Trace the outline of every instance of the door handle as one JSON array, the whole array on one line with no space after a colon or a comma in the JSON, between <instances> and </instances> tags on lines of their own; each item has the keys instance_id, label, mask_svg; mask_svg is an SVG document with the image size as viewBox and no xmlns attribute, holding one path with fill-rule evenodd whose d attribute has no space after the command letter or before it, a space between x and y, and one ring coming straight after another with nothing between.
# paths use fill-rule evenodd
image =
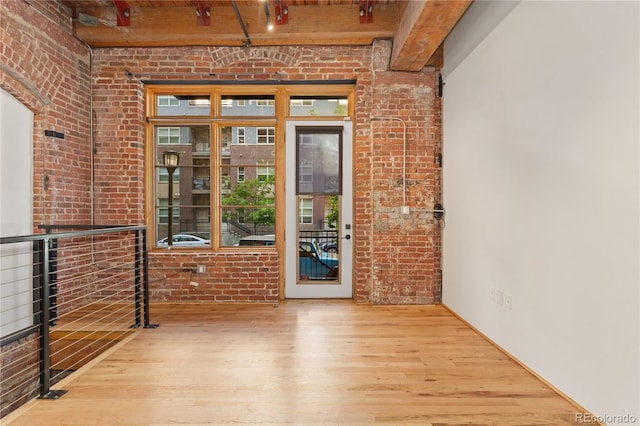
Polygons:
<instances>
[{"instance_id":1,"label":"door handle","mask_svg":"<svg viewBox=\"0 0 640 426\"><path fill-rule=\"evenodd\" d=\"M351 240L351 236L348 234L344 236L343 239L349 240L350 238Z\"/></svg>"}]
</instances>

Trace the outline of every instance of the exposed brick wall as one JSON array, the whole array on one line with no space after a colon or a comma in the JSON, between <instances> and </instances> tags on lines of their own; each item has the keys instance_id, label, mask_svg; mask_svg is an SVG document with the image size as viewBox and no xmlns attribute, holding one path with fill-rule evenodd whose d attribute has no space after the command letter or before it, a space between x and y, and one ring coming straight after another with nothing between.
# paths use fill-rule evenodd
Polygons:
<instances>
[{"instance_id":1,"label":"exposed brick wall","mask_svg":"<svg viewBox=\"0 0 640 426\"><path fill-rule=\"evenodd\" d=\"M439 149L440 104L436 94L437 72L431 68L419 73L401 73L388 71L391 42L378 42L370 47L303 47L227 48L223 47L106 49L97 49L94 56L95 108L99 116L97 128L99 152L97 158L98 211L104 222L110 217L127 219L131 224L143 220L142 201L143 155L143 89L140 79L195 80L238 79L273 80L277 73L286 80L356 79L355 198L355 300L359 302L388 303L432 303L440 300L440 228L429 211L440 198L440 181L435 156ZM162 272L161 266L172 267L171 256L151 254L153 276L152 300L207 300L254 301L262 298L225 297L213 287L196 288L183 283L189 280L178 272ZM413 210L409 216L400 216L402 177L402 127L400 122L370 122L371 115L402 118L407 124L406 204ZM208 257L214 270L225 266L229 258L211 253ZM129 213L124 216L113 211L112 206L124 203ZM255 277L256 282L267 280L270 289L279 278L274 275L269 277ZM122 173L120 161L126 161L126 175ZM127 125L130 131L119 132Z\"/></svg>"},{"instance_id":2,"label":"exposed brick wall","mask_svg":"<svg viewBox=\"0 0 640 426\"><path fill-rule=\"evenodd\" d=\"M255 253L226 253L204 254L176 254L170 253L152 254L150 261L150 297L152 301L223 302L257 303L279 303L278 264L277 253ZM206 273L194 273L198 265L206 266Z\"/></svg>"},{"instance_id":3,"label":"exposed brick wall","mask_svg":"<svg viewBox=\"0 0 640 426\"><path fill-rule=\"evenodd\" d=\"M34 232L43 232L36 227L41 224L89 224L91 215L91 191L90 70L89 49L72 35L68 9L54 2L39 0L31 0L31 5L21 1L0 1L0 87L34 112L33 145L33 164L24 166L33 168L33 200ZM38 386L38 340L35 334L1 347L0 359L1 406L0 417L34 396ZM44 136L45 129L64 133L64 139ZM68 252L70 258L74 253Z\"/></svg>"},{"instance_id":4,"label":"exposed brick wall","mask_svg":"<svg viewBox=\"0 0 640 426\"><path fill-rule=\"evenodd\" d=\"M0 86L34 112L34 224L49 223L88 223L90 219L90 115L90 77L88 48L72 36L68 11L52 2L42 1L34 2L34 8L21 1L2 1L0 5L2 44L2 76ZM64 133L64 139L43 136L46 129ZM48 178L48 189L44 190L44 178Z\"/></svg>"},{"instance_id":5,"label":"exposed brick wall","mask_svg":"<svg viewBox=\"0 0 640 426\"><path fill-rule=\"evenodd\" d=\"M440 174L435 159L440 147L440 103L436 93L437 72L431 68L419 73L392 72L388 68L391 44L388 40L363 47L300 47L228 48L222 47L93 49L93 79L95 202L95 223L141 224L144 220L144 89L141 79L205 80L228 79L235 74L240 79L273 79L277 72L284 80L356 79L355 156L354 190L355 204L355 300L359 302L388 303L432 303L440 299L440 229L429 211L440 198ZM91 166L90 56L87 48L69 35L67 22L55 25L22 2L3 2L11 34L3 33L9 42L3 44L4 76L1 85L36 112L35 147L35 202L36 222L89 223L91 210L90 183ZM161 262L171 264L166 254L152 254L150 264L155 281L152 293L154 300L225 300L215 291L212 274L203 281L212 283L207 294L193 286L184 287L180 278L161 268ZM241 268L243 255L206 254L211 271L230 263ZM403 127L399 121L370 121L371 115L401 118L407 125L406 180L402 177ZM255 282L264 282L270 293L279 278L271 273L255 278ZM65 132L65 140L52 140L43 136L44 128ZM273 254L258 254L259 262L279 262ZM401 215L399 209L405 202L411 209L411 215ZM45 174L50 179L48 192L41 189ZM256 300L261 298L230 297L231 301ZM39 54L24 55L24 47ZM406 201L402 196L403 184L406 190ZM53 8L45 2L43 8Z\"/></svg>"},{"instance_id":6,"label":"exposed brick wall","mask_svg":"<svg viewBox=\"0 0 640 426\"><path fill-rule=\"evenodd\" d=\"M381 42L375 45L374 54L371 115L383 118L369 122L372 134L371 141L371 227L371 303L417 304L440 302L440 251L441 229L432 212L435 204L441 201L440 169L437 160L437 155L440 151L440 100L437 94L437 83L438 73L433 69L425 69L422 73L390 72L386 67L386 58L390 57L391 43ZM410 215L402 214L400 208L403 204L410 208ZM406 153L403 147L406 143Z\"/></svg>"},{"instance_id":7,"label":"exposed brick wall","mask_svg":"<svg viewBox=\"0 0 640 426\"><path fill-rule=\"evenodd\" d=\"M34 334L0 347L0 418L4 416L36 396L39 385L39 377L38 336Z\"/></svg>"},{"instance_id":8,"label":"exposed brick wall","mask_svg":"<svg viewBox=\"0 0 640 426\"><path fill-rule=\"evenodd\" d=\"M355 154L354 182L355 300L362 303L432 303L440 300L440 228L430 211L441 198L440 171L435 160L440 148L440 101L436 93L437 72L431 68L419 73L401 73L388 70L391 41L379 41L370 46L227 48L223 47L90 49L72 36L68 9L58 3L41 0L30 0L31 5L20 1L0 1L1 76L0 86L34 112L34 230L38 224L90 224L94 214L97 224L142 224L144 220L144 88L140 78L175 80L274 79L277 73L282 80L333 80L356 79ZM276 253L152 253L149 260L152 301L277 303L280 298L278 269L280 261ZM21 379L27 385L12 390L12 402L33 393L33 372L29 368ZM405 154L402 122L395 120L371 121L371 115L402 119L407 129ZM44 136L45 129L65 133L64 140ZM208 271L201 275L190 272L198 265L205 265ZM92 169L95 173L95 201L92 205ZM404 203L412 210L410 216L399 213ZM8 359L5 347L1 361L5 367ZM402 175L404 157L406 178Z\"/></svg>"}]
</instances>

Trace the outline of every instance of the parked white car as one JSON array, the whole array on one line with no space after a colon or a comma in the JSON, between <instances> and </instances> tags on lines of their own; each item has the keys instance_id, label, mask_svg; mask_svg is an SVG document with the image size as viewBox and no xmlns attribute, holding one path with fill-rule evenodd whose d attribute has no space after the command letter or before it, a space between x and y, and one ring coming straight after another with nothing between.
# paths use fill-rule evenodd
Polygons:
<instances>
[{"instance_id":1,"label":"parked white car","mask_svg":"<svg viewBox=\"0 0 640 426\"><path fill-rule=\"evenodd\" d=\"M173 239L172 246L177 247L209 247L211 243L210 240L204 239L200 237L194 235L188 234L177 234L173 235ZM158 247L168 247L168 236L156 242Z\"/></svg>"}]
</instances>

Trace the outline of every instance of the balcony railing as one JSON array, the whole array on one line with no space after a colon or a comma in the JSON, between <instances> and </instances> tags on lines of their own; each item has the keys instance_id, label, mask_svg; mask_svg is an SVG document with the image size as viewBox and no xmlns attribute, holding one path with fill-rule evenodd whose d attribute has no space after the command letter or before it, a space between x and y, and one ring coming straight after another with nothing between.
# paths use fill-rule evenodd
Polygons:
<instances>
[{"instance_id":1,"label":"balcony railing","mask_svg":"<svg viewBox=\"0 0 640 426\"><path fill-rule=\"evenodd\" d=\"M34 397L56 399L66 391L52 388L56 383L93 359L140 327L154 327L149 322L149 300L146 226L98 226L66 225L62 226L42 226L48 233L0 238L0 285L2 290L0 308L1 327L0 346L0 418Z\"/></svg>"}]
</instances>

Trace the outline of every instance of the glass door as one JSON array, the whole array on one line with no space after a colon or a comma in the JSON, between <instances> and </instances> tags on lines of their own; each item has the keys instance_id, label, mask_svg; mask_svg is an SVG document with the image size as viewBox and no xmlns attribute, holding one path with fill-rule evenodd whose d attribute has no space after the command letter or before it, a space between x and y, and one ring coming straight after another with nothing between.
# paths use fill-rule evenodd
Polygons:
<instances>
[{"instance_id":1,"label":"glass door","mask_svg":"<svg viewBox=\"0 0 640 426\"><path fill-rule=\"evenodd\" d=\"M353 250L352 229L352 125L350 121L312 122L288 121L286 127L286 183L285 292L286 298L352 298L352 264Z\"/></svg>"}]
</instances>

